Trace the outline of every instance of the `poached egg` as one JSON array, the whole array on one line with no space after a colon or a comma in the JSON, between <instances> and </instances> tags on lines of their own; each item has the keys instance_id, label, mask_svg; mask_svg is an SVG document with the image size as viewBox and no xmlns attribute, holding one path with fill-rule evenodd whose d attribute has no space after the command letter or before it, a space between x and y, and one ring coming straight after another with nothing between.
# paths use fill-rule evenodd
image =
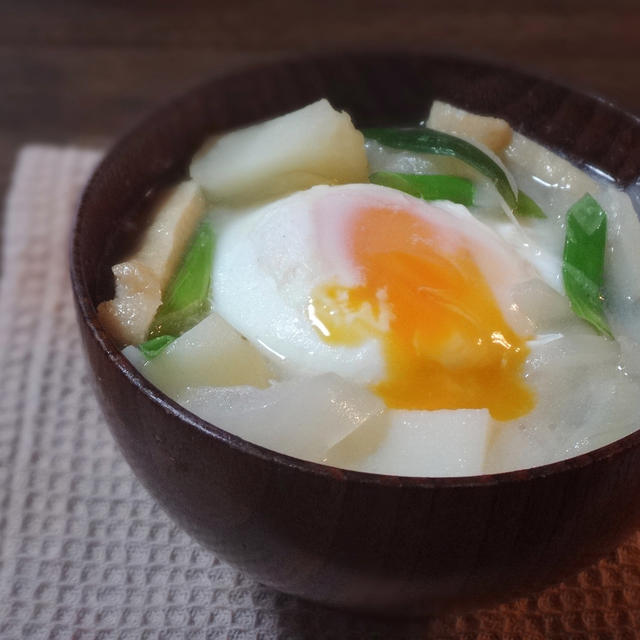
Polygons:
<instances>
[{"instance_id":1,"label":"poached egg","mask_svg":"<svg viewBox=\"0 0 640 640\"><path fill-rule=\"evenodd\" d=\"M509 420L529 412L536 402L522 375L532 329L512 298L515 286L539 277L535 268L498 234L472 216L465 207L447 202L428 203L390 188L368 184L352 184L339 186L316 186L231 219L219 231L212 281L213 304L217 312L254 344L259 345L285 376L334 373L371 389L391 409L414 410L466 409L487 408L494 419Z\"/></svg>"}]
</instances>

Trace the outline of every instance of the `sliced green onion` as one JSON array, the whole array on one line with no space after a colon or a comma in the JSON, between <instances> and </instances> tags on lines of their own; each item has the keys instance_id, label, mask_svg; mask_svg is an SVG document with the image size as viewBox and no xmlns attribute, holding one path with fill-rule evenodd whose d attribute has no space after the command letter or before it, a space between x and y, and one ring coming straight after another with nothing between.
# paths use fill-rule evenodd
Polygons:
<instances>
[{"instance_id":1,"label":"sliced green onion","mask_svg":"<svg viewBox=\"0 0 640 640\"><path fill-rule=\"evenodd\" d=\"M378 128L364 129L363 134L368 138L373 139L385 146L421 153L454 157L468 164L489 179L495 186L509 208L513 211L517 211L517 195L505 170L491 157L477 147L463 139L443 132L424 127L418 128Z\"/></svg>"},{"instance_id":2,"label":"sliced green onion","mask_svg":"<svg viewBox=\"0 0 640 640\"><path fill-rule=\"evenodd\" d=\"M517 207L515 213L523 217L546 218L547 216L535 201L522 191L520 190L518 193Z\"/></svg>"},{"instance_id":3,"label":"sliced green onion","mask_svg":"<svg viewBox=\"0 0 640 640\"><path fill-rule=\"evenodd\" d=\"M470 180L456 176L444 175L432 175L410 174L381 171L373 173L369 177L370 182L399 190L428 201L433 200L447 200L468 206L473 205L474 195L474 189L473 184Z\"/></svg>"},{"instance_id":4,"label":"sliced green onion","mask_svg":"<svg viewBox=\"0 0 640 640\"><path fill-rule=\"evenodd\" d=\"M181 265L168 286L163 297L163 302L155 316L149 336L154 337L165 335L180 335L193 326L203 318L209 310L209 293L213 255L214 235L210 225L206 223L199 228L184 257Z\"/></svg>"},{"instance_id":5,"label":"sliced green onion","mask_svg":"<svg viewBox=\"0 0 640 640\"><path fill-rule=\"evenodd\" d=\"M603 299L601 294L607 226L607 215L599 204L590 194L586 194L568 210L566 224L566 235L564 249L562 270L565 289L573 310L580 317L587 321L598 331L606 336L613 337L603 312Z\"/></svg>"},{"instance_id":6,"label":"sliced green onion","mask_svg":"<svg viewBox=\"0 0 640 640\"><path fill-rule=\"evenodd\" d=\"M175 340L175 337L170 335L161 335L146 341L138 346L138 347L147 359L152 359L159 355L165 348Z\"/></svg>"}]
</instances>

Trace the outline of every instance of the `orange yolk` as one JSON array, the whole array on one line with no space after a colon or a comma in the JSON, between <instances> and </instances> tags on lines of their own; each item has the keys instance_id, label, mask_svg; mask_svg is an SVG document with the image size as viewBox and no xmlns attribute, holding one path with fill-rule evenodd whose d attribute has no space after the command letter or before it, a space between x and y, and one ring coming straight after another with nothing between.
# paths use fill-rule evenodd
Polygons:
<instances>
[{"instance_id":1,"label":"orange yolk","mask_svg":"<svg viewBox=\"0 0 640 640\"><path fill-rule=\"evenodd\" d=\"M522 365L529 352L524 340L513 331L504 319L491 290L467 248L459 248L451 253L446 251L445 231L406 211L370 207L357 212L349 229L349 249L362 277L363 285L348 288L330 282L313 291L310 308L316 328L327 343L341 345L355 345L374 336L381 341L386 364L386 378L371 388L390 408L422 410L487 408L496 420L509 420L527 413L534 405L533 395L522 379Z\"/></svg>"}]
</instances>

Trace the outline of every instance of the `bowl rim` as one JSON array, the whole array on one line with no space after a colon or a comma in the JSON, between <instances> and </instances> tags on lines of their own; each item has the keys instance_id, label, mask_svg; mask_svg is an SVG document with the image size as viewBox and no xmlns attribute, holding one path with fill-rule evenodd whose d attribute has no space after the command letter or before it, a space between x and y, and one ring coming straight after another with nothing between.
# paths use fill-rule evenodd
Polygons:
<instances>
[{"instance_id":1,"label":"bowl rim","mask_svg":"<svg viewBox=\"0 0 640 640\"><path fill-rule=\"evenodd\" d=\"M69 250L70 278L77 311L78 322L82 322L111 365L147 398L168 414L193 429L242 453L281 467L312 475L356 484L398 488L405 487L428 488L504 486L576 471L598 462L606 462L640 445L640 428L624 437L580 455L534 467L496 473L467 476L409 476L380 474L344 469L293 457L248 441L202 419L174 401L144 377L119 350L98 322L96 308L91 299L80 257L83 231L89 217L88 202L93 191L99 187L102 177L111 173L110 167L117 157L148 125L151 120L158 118L214 83L240 77L244 74L287 63L310 64L349 56L361 59L386 55L437 61L459 62L511 73L532 82L539 82L567 91L573 95L599 102L640 127L640 118L605 97L537 73L485 57L412 48L394 50L370 48L337 50L332 52L275 55L266 62L249 62L215 73L148 112L134 122L108 149L92 173L82 192L72 223Z\"/></svg>"}]
</instances>

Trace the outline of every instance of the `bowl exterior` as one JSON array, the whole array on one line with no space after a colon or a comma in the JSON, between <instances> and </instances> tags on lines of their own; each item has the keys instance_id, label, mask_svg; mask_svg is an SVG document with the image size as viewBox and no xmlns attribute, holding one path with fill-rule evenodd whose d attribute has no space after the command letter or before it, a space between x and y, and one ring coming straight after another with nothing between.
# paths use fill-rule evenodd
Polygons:
<instances>
[{"instance_id":1,"label":"bowl exterior","mask_svg":"<svg viewBox=\"0 0 640 640\"><path fill-rule=\"evenodd\" d=\"M635 434L600 451L536 470L467 479L411 479L358 474L297 461L239 440L181 410L134 371L101 330L94 311L98 302L110 296L110 268L118 246L150 191L182 174L190 156L207 134L288 111L324 96L353 114L357 125L414 122L423 119L434 97L508 118L518 129L578 162L596 165L626 185L640 174L640 124L632 117L603 102L538 79L485 64L419 54L372 53L279 62L210 81L152 115L113 149L97 170L84 195L73 234L72 277L82 336L97 393L112 432L127 460L149 491L185 529L219 556L269 586L325 604L381 613L417 615L486 603L540 589L600 557L640 522L640 437Z\"/></svg>"}]
</instances>

